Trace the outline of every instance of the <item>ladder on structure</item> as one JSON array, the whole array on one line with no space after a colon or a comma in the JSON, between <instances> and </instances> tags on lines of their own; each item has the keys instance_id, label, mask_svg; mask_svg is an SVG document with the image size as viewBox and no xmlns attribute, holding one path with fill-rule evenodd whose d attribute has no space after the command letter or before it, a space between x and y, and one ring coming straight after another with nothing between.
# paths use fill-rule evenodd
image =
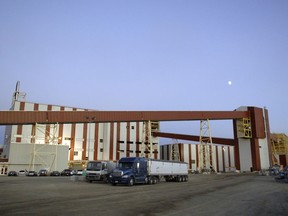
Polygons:
<instances>
[{"instance_id":1,"label":"ladder on structure","mask_svg":"<svg viewBox=\"0 0 288 216\"><path fill-rule=\"evenodd\" d=\"M198 155L198 171L201 173L206 172L204 173L209 173L212 171L216 172L215 165L214 167L213 160L213 154L212 139L210 130L210 126L209 119L205 120L201 120L200 123L200 138L199 142L200 142L199 146Z\"/></svg>"},{"instance_id":2,"label":"ladder on structure","mask_svg":"<svg viewBox=\"0 0 288 216\"><path fill-rule=\"evenodd\" d=\"M160 126L158 121L152 121L148 120L150 121L144 121L143 123L142 130L142 134L141 151L140 156L143 157L153 158L153 153L158 150L158 145L154 143L153 144L152 132L154 131L158 131Z\"/></svg>"},{"instance_id":3,"label":"ladder on structure","mask_svg":"<svg viewBox=\"0 0 288 216\"><path fill-rule=\"evenodd\" d=\"M170 145L170 158L168 159L175 161L180 161L179 145L178 141L177 139L173 139L173 143L175 144Z\"/></svg>"}]
</instances>

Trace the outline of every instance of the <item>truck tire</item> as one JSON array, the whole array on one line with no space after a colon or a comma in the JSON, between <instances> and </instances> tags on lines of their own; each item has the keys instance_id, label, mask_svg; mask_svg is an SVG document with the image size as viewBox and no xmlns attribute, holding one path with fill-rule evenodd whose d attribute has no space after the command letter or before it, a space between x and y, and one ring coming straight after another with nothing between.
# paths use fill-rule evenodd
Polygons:
<instances>
[{"instance_id":1,"label":"truck tire","mask_svg":"<svg viewBox=\"0 0 288 216\"><path fill-rule=\"evenodd\" d=\"M108 183L109 182L107 176L104 176L103 178L103 182L106 183Z\"/></svg>"},{"instance_id":2,"label":"truck tire","mask_svg":"<svg viewBox=\"0 0 288 216\"><path fill-rule=\"evenodd\" d=\"M158 180L155 176L153 179L153 184L157 184L158 182Z\"/></svg>"},{"instance_id":3,"label":"truck tire","mask_svg":"<svg viewBox=\"0 0 288 216\"><path fill-rule=\"evenodd\" d=\"M145 176L144 183L144 184L148 184L148 180L149 181L147 176L146 178Z\"/></svg>"},{"instance_id":4,"label":"truck tire","mask_svg":"<svg viewBox=\"0 0 288 216\"><path fill-rule=\"evenodd\" d=\"M153 182L153 181L151 177L149 177L148 182L148 184L152 184Z\"/></svg>"},{"instance_id":5,"label":"truck tire","mask_svg":"<svg viewBox=\"0 0 288 216\"><path fill-rule=\"evenodd\" d=\"M134 178L132 176L129 180L129 181L128 185L131 186L133 186L135 182Z\"/></svg>"}]
</instances>

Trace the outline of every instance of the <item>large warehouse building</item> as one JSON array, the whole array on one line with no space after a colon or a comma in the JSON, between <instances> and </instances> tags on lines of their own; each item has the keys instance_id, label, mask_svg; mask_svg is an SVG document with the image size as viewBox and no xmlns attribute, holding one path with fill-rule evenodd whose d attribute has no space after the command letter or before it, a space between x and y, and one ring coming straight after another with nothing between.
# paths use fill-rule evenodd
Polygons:
<instances>
[{"instance_id":1,"label":"large warehouse building","mask_svg":"<svg viewBox=\"0 0 288 216\"><path fill-rule=\"evenodd\" d=\"M142 150L145 151L142 146L142 137L146 135L143 131L143 123L137 122L118 122L116 123L90 123L68 124L50 124L46 125L42 124L28 125L16 125L6 126L5 139L3 151L3 156L9 159L9 164L14 167L13 161L18 157L11 148L16 144L32 144L36 146L41 145L49 145L66 146L69 150L68 157L63 156L66 162L66 168L68 165L73 166L84 164L88 160L109 160L116 161L123 157L139 157ZM45 111L49 110L54 111L85 111L83 109L53 105L41 104L15 100L11 109L15 111L23 110L24 111ZM25 149L30 153L26 153L26 155L32 155L26 160L26 164L22 163L21 165L16 161L21 168L25 168L28 170L31 165L32 157L39 154L37 151L33 153L33 149L27 148ZM158 146L159 142L159 138L153 137L152 143L153 147L150 157L158 159L160 155ZM156 123L156 128L153 130L158 130L159 124ZM62 170L63 166L57 168Z\"/></svg>"},{"instance_id":2,"label":"large warehouse building","mask_svg":"<svg viewBox=\"0 0 288 216\"><path fill-rule=\"evenodd\" d=\"M142 146L142 136L147 132L143 132L144 122L119 122L115 123L98 123L58 124L13 125L6 126L5 141L3 152L3 156L9 159L9 170L31 169L32 166L36 164L36 169L47 168L62 170L68 166L82 165L88 160L109 160L116 161L123 157L137 157L141 156ZM159 145L160 137L152 137L153 151L152 158L158 159L177 160L186 161L189 165L191 171L198 170L197 161L201 159L198 157L200 149L197 144L183 144ZM213 159L214 169L220 172L235 170L234 151L234 146L218 145L213 145L211 153ZM23 110L24 111L45 111L49 110L54 111L83 111L86 109L75 108L55 105L41 104L15 100L11 109L15 111ZM64 147L67 151L63 150L61 159L53 160L57 152L49 149L50 157L47 156L47 150L44 154L43 149L46 145L57 146L59 150ZM159 123L152 129L159 132ZM22 144L28 146L19 150ZM59 161L57 166L55 161ZM58 152L57 157L61 156Z\"/></svg>"},{"instance_id":3,"label":"large warehouse building","mask_svg":"<svg viewBox=\"0 0 288 216\"><path fill-rule=\"evenodd\" d=\"M239 170L246 171L265 169L273 164L268 115L268 110L255 107L241 107L234 111L212 112L171 112L143 112L140 117L132 112L127 114L119 119L119 113L105 114L92 110L55 105L26 102L24 97L19 97L19 92L15 91L11 111L31 111L26 117L21 116L27 113L22 113L18 118L16 112L1 113L1 124L6 126L4 146L2 156L9 161L0 165L2 171L7 170L33 169L37 171L43 168L47 168L59 171L69 166L82 168L88 160L109 160L116 161L123 157L148 157L159 159L179 160L187 162L191 171L198 170L203 168L212 169L218 172L223 172ZM207 138L197 136L185 137L179 134L169 135L160 132L160 122L168 120L201 120L209 121L210 116L213 120L232 119L234 131L234 139L229 139L210 137L206 143L201 141ZM173 138L178 138L184 142L167 145L160 145L160 137L168 137ZM37 117L34 113L43 112L46 116L44 121L37 121ZM28 115L32 115L32 122L28 123L24 120ZM65 115L55 118L50 115L54 113ZM69 119L64 111L68 111L73 119ZM185 143L185 140L195 141L194 144ZM134 117L135 121L130 121L130 115ZM97 119L89 114L98 115ZM60 123L54 120L52 118L60 121ZM81 121L77 120L80 116Z\"/></svg>"}]
</instances>

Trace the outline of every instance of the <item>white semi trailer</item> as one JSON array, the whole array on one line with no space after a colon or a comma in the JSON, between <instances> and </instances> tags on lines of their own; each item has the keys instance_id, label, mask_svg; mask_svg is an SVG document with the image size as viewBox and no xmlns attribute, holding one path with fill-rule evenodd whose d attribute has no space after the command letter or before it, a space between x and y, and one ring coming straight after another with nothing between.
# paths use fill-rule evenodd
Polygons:
<instances>
[{"instance_id":1,"label":"white semi trailer","mask_svg":"<svg viewBox=\"0 0 288 216\"><path fill-rule=\"evenodd\" d=\"M188 181L188 164L184 162L171 161L163 160L159 160L147 158L133 157L124 157L119 160L117 168L110 174L110 181L113 185L122 184L133 185L138 183L147 184L154 184L160 181L162 177L167 181L171 181L182 182Z\"/></svg>"}]
</instances>

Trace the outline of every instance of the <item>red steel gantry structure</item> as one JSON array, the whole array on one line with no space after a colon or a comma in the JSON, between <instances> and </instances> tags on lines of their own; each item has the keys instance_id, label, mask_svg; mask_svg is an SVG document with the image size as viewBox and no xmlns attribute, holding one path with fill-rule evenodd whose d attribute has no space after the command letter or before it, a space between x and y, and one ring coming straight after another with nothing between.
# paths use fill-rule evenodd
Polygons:
<instances>
[{"instance_id":1,"label":"red steel gantry structure","mask_svg":"<svg viewBox=\"0 0 288 216\"><path fill-rule=\"evenodd\" d=\"M241 122L245 119L249 119L248 129L251 133L245 138L249 138L251 143L251 148L252 166L253 170L261 170L259 147L259 139L267 138L268 141L270 141L270 133L268 117L268 112L265 108L263 117L263 108L249 107L247 111L169 111L0 111L0 125L9 125L48 124L89 123L120 122L135 122L158 121L184 121L207 120L233 120L234 135L234 139L218 138L212 138L213 143L217 144L232 145L234 146L235 156L235 168L240 170L239 143L239 133L237 132L238 124L237 122ZM199 136L194 136L188 135L157 132L153 132L153 136L172 138L195 141L199 141ZM272 158L269 158L270 164L271 164ZM245 126L243 132L245 135Z\"/></svg>"}]
</instances>

